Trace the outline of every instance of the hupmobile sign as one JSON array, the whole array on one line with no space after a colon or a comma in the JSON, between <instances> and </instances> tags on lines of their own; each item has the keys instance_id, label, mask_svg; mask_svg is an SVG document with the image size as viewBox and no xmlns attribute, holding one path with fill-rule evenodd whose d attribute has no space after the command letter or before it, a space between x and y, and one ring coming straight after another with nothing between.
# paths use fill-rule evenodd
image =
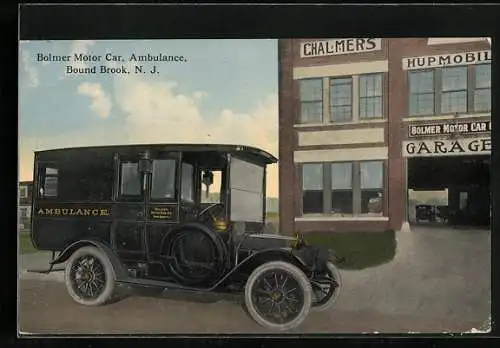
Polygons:
<instances>
[{"instance_id":1,"label":"hupmobile sign","mask_svg":"<svg viewBox=\"0 0 500 348\"><path fill-rule=\"evenodd\" d=\"M460 53L426 56L403 58L402 62L403 70L410 70L432 68L445 67L450 66L469 65L487 63L491 63L491 50L486 50L484 51L466 52Z\"/></svg>"},{"instance_id":2,"label":"hupmobile sign","mask_svg":"<svg viewBox=\"0 0 500 348\"><path fill-rule=\"evenodd\" d=\"M491 137L483 137L481 138L465 138L453 140L448 139L432 140L410 141L403 141L403 157L421 157L442 156L465 155L491 154Z\"/></svg>"},{"instance_id":3,"label":"hupmobile sign","mask_svg":"<svg viewBox=\"0 0 500 348\"><path fill-rule=\"evenodd\" d=\"M447 123L421 124L417 125L408 125L408 137L429 136L438 135L457 134L484 133L491 132L491 121L475 121L473 122Z\"/></svg>"},{"instance_id":4,"label":"hupmobile sign","mask_svg":"<svg viewBox=\"0 0 500 348\"><path fill-rule=\"evenodd\" d=\"M313 40L301 43L300 48L300 54L301 58L305 58L340 55L352 54L375 51L381 50L381 38L338 38L340 39L335 39Z\"/></svg>"}]
</instances>

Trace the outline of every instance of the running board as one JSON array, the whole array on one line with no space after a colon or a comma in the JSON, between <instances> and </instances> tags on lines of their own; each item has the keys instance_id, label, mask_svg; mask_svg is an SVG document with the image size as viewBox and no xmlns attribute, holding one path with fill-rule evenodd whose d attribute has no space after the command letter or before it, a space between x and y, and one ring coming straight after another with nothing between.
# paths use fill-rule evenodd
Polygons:
<instances>
[{"instance_id":1,"label":"running board","mask_svg":"<svg viewBox=\"0 0 500 348\"><path fill-rule=\"evenodd\" d=\"M209 288L199 288L184 286L180 284L165 281L149 279L139 278L133 278L130 277L116 280L117 283L136 286L150 287L163 288L166 290L172 289L188 291L199 292L209 292L213 289Z\"/></svg>"},{"instance_id":2,"label":"running board","mask_svg":"<svg viewBox=\"0 0 500 348\"><path fill-rule=\"evenodd\" d=\"M58 272L66 270L64 268L50 269L51 268L44 270L30 269L26 270L27 272L32 273L48 274L52 272Z\"/></svg>"}]
</instances>

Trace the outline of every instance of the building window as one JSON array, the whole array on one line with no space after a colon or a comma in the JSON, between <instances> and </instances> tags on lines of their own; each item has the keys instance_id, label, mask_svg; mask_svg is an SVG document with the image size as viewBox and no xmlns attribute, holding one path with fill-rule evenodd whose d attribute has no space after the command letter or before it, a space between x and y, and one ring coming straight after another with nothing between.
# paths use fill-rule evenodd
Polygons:
<instances>
[{"instance_id":1,"label":"building window","mask_svg":"<svg viewBox=\"0 0 500 348\"><path fill-rule=\"evenodd\" d=\"M359 115L360 119L373 118L378 118L382 117L383 92L382 83L382 74L369 74L367 75L361 75L359 79L360 93L359 98L359 110L360 114Z\"/></svg>"},{"instance_id":2,"label":"building window","mask_svg":"<svg viewBox=\"0 0 500 348\"><path fill-rule=\"evenodd\" d=\"M331 163L331 181L332 185L331 200L331 212L339 214L353 214L353 198L352 175L352 163Z\"/></svg>"},{"instance_id":3,"label":"building window","mask_svg":"<svg viewBox=\"0 0 500 348\"><path fill-rule=\"evenodd\" d=\"M491 64L483 64L475 66L474 97L474 111L479 112L491 111Z\"/></svg>"},{"instance_id":4,"label":"building window","mask_svg":"<svg viewBox=\"0 0 500 348\"><path fill-rule=\"evenodd\" d=\"M441 109L441 113L445 114L448 113L454 113L467 112L467 76L468 70L466 66L460 66L458 67L442 68Z\"/></svg>"},{"instance_id":5,"label":"building window","mask_svg":"<svg viewBox=\"0 0 500 348\"><path fill-rule=\"evenodd\" d=\"M302 165L303 214L350 215L371 215L384 216L384 171L385 161L375 161L320 163L306 163Z\"/></svg>"},{"instance_id":6,"label":"building window","mask_svg":"<svg viewBox=\"0 0 500 348\"><path fill-rule=\"evenodd\" d=\"M352 78L351 77L347 78L334 78L330 79L330 122L343 122L352 120Z\"/></svg>"},{"instance_id":7,"label":"building window","mask_svg":"<svg viewBox=\"0 0 500 348\"><path fill-rule=\"evenodd\" d=\"M411 71L408 73L409 83L409 116L430 116L442 114L450 114L474 112L491 112L491 64L479 64L468 66L456 66L443 68L439 68L432 70Z\"/></svg>"},{"instance_id":8,"label":"building window","mask_svg":"<svg viewBox=\"0 0 500 348\"><path fill-rule=\"evenodd\" d=\"M300 118L300 122L304 124L311 123L323 123L323 82L321 78L317 79L305 79L299 81L300 87L301 113Z\"/></svg>"},{"instance_id":9,"label":"building window","mask_svg":"<svg viewBox=\"0 0 500 348\"><path fill-rule=\"evenodd\" d=\"M312 213L324 213L323 194L323 164L312 163L302 164L302 180L303 202L303 211L305 214Z\"/></svg>"},{"instance_id":10,"label":"building window","mask_svg":"<svg viewBox=\"0 0 500 348\"><path fill-rule=\"evenodd\" d=\"M165 159L161 160L154 160L153 163L152 186L151 187L151 199L171 199L175 198L175 186L176 182L175 178L176 170L176 161L173 159Z\"/></svg>"},{"instance_id":11,"label":"building window","mask_svg":"<svg viewBox=\"0 0 500 348\"><path fill-rule=\"evenodd\" d=\"M22 186L21 188L20 186L20 198L24 199L28 198L28 191L26 186Z\"/></svg>"},{"instance_id":12,"label":"building window","mask_svg":"<svg viewBox=\"0 0 500 348\"><path fill-rule=\"evenodd\" d=\"M20 217L23 218L27 218L28 216L28 209L26 207L22 207L21 209L20 207Z\"/></svg>"},{"instance_id":13,"label":"building window","mask_svg":"<svg viewBox=\"0 0 500 348\"><path fill-rule=\"evenodd\" d=\"M409 100L410 109L409 112L410 116L429 115L433 115L435 110L434 103L434 71L418 71L418 72L409 72L409 89L410 93Z\"/></svg>"},{"instance_id":14,"label":"building window","mask_svg":"<svg viewBox=\"0 0 500 348\"><path fill-rule=\"evenodd\" d=\"M360 163L360 178L361 200L361 208L360 210L362 214L383 214L383 161L368 161Z\"/></svg>"}]
</instances>

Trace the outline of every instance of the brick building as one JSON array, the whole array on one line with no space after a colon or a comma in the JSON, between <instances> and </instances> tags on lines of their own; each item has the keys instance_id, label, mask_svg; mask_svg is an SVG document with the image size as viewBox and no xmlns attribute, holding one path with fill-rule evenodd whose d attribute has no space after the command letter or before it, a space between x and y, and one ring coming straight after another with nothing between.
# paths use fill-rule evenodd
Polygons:
<instances>
[{"instance_id":1,"label":"brick building","mask_svg":"<svg viewBox=\"0 0 500 348\"><path fill-rule=\"evenodd\" d=\"M28 228L30 227L31 217L32 196L33 192L33 185L31 181L20 181L19 184L19 203L18 207L19 213L19 223L21 229Z\"/></svg>"},{"instance_id":2,"label":"brick building","mask_svg":"<svg viewBox=\"0 0 500 348\"><path fill-rule=\"evenodd\" d=\"M489 171L491 103L491 54L489 42L483 38L355 38L351 39L279 39L279 158L280 222L281 232L286 234L290 231L378 231L388 229L400 230L408 220L408 189L421 190L448 189L448 207L464 220L489 221L490 208L489 191ZM464 195L469 198L464 206L458 202Z\"/></svg>"}]
</instances>

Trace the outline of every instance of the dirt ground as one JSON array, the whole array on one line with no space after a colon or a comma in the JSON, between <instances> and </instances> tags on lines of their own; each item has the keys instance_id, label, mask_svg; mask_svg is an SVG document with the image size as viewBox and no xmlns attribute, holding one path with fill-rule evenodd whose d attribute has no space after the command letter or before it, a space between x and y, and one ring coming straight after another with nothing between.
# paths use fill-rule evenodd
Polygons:
<instances>
[{"instance_id":1,"label":"dirt ground","mask_svg":"<svg viewBox=\"0 0 500 348\"><path fill-rule=\"evenodd\" d=\"M330 311L320 313L312 312L296 333L398 333L419 332L423 333L462 332L481 328L491 313L491 240L489 231L442 229L420 227L413 228L411 233L397 233L397 251L394 259L386 264L361 270L343 271L343 287L339 300ZM20 331L29 333L62 334L129 333L133 334L246 333L269 333L250 319L235 298L212 297L203 302L200 296L189 296L170 293L169 297L133 296L103 307L90 308L78 305L71 300L64 286L63 272L56 272L42 276L26 272L27 269L42 269L47 267L48 255L41 253L20 255L20 306L19 311Z\"/></svg>"},{"instance_id":2,"label":"dirt ground","mask_svg":"<svg viewBox=\"0 0 500 348\"><path fill-rule=\"evenodd\" d=\"M34 280L20 280L20 324L19 329L20 333L43 334L95 334L99 333L110 334L180 334L207 333L211 334L226 333L258 333L267 334L272 333L257 325L247 316L236 298L203 298L193 295L189 296L174 294L167 297L159 297L148 294L133 295L114 303L101 307L83 307L73 302L67 293L63 284L59 282ZM319 313L311 312L308 318L294 333L367 333L450 332L463 332L479 326L483 323L476 322L424 317L417 315L390 315L373 312L349 311L332 309L331 311Z\"/></svg>"}]
</instances>

